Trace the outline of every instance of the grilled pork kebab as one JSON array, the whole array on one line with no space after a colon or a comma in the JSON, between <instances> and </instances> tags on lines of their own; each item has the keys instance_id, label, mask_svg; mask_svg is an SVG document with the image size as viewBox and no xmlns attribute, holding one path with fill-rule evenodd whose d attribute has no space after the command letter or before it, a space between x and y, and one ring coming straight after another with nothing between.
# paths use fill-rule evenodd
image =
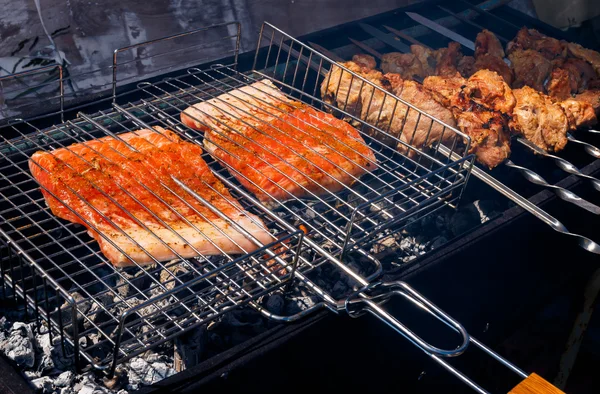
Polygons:
<instances>
[{"instance_id":1,"label":"grilled pork kebab","mask_svg":"<svg viewBox=\"0 0 600 394\"><path fill-rule=\"evenodd\" d=\"M459 43L451 42L448 47L436 51L417 45L411 46L411 54L385 54L381 60L382 73L374 69L375 59L367 55L356 55L352 61L342 63L345 67L450 126L456 127L471 137L471 152L475 152L479 162L492 169L510 156L510 134L519 134L545 151L554 152L562 150L567 142L567 131L595 124L600 108L600 90L592 88L598 85L599 76L594 68L593 52L573 44L561 42L542 35L534 30L523 29L507 47L514 69L503 60L505 53L499 41L491 32L484 30L477 37L474 57L462 56ZM440 124L397 102L334 66L320 87L325 101L335 105L387 132L376 137L386 143L393 143L395 137L407 144L418 148L432 145L439 141L450 143L455 136ZM556 65L549 70L558 77L542 75L534 67L540 56ZM559 74L567 74L561 78L572 81L568 95ZM540 91L539 80L546 79L546 87L550 95ZM398 150L405 153L409 150L405 144L398 144ZM566 49L558 54L556 42ZM424 79L423 84L412 81L415 77Z\"/></svg>"}]
</instances>

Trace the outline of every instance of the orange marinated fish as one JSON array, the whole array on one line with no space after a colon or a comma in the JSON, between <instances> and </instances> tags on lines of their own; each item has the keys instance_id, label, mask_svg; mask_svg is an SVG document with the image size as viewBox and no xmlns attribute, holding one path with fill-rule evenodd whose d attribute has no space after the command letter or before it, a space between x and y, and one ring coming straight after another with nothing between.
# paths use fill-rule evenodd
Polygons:
<instances>
[{"instance_id":1,"label":"orange marinated fish","mask_svg":"<svg viewBox=\"0 0 600 394\"><path fill-rule=\"evenodd\" d=\"M263 203L270 205L277 201L282 202L293 198L316 197L339 191L352 184L363 174L376 168L376 160L374 154L366 144L357 130L345 122L303 103L289 99L267 80L263 80L187 108L181 115L182 122L192 128L205 132L204 145L207 151L232 170L232 174Z\"/></svg>"},{"instance_id":2,"label":"orange marinated fish","mask_svg":"<svg viewBox=\"0 0 600 394\"><path fill-rule=\"evenodd\" d=\"M264 244L274 241L258 217L247 213L211 171L201 156L202 150L198 145L183 141L171 131L156 127L154 131L145 129L76 144L49 152L38 151L29 159L30 172L42 186L42 192L53 213L59 217L86 226L90 235L98 241L102 252L115 266L123 266L169 260L181 256L187 258L202 255L246 253L257 249L256 245L234 229L232 225L187 193L172 180L171 174L180 180Z\"/></svg>"}]
</instances>

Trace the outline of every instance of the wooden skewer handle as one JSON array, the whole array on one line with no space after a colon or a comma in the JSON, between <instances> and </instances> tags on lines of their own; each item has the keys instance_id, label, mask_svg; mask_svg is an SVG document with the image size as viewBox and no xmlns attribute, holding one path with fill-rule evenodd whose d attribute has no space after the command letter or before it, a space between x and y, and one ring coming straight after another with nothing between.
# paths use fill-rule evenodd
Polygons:
<instances>
[{"instance_id":1,"label":"wooden skewer handle","mask_svg":"<svg viewBox=\"0 0 600 394\"><path fill-rule=\"evenodd\" d=\"M525 379L511 390L508 394L566 394L560 390L544 379L538 375L533 373Z\"/></svg>"}]
</instances>

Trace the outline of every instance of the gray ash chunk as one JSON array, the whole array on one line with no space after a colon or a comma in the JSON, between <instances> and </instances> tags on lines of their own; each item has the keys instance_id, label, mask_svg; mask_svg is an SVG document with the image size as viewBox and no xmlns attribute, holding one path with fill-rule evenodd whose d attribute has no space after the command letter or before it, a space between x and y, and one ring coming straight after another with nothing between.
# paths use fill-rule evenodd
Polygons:
<instances>
[{"instance_id":1,"label":"gray ash chunk","mask_svg":"<svg viewBox=\"0 0 600 394\"><path fill-rule=\"evenodd\" d=\"M85 314L85 317L83 323L84 329L89 330L93 325L91 324L97 322L101 323L105 322L110 318L106 311L110 311L110 306L113 302L113 296L110 294L101 294L103 295L96 296L89 309Z\"/></svg>"},{"instance_id":2,"label":"gray ash chunk","mask_svg":"<svg viewBox=\"0 0 600 394\"><path fill-rule=\"evenodd\" d=\"M163 362L157 362L149 363L141 357L135 357L128 363L129 369L129 375L128 373L129 380L128 389L137 390L142 385L150 385L175 374L175 370Z\"/></svg>"},{"instance_id":3,"label":"gray ash chunk","mask_svg":"<svg viewBox=\"0 0 600 394\"><path fill-rule=\"evenodd\" d=\"M69 294L73 297L77 314L77 322L79 323L84 320L84 315L86 315L92 306L92 301L81 295L79 292L76 291ZM72 309L73 305L66 301L60 306L60 316L62 320L64 326L69 326L72 322ZM55 312L58 319L58 312Z\"/></svg>"},{"instance_id":4,"label":"gray ash chunk","mask_svg":"<svg viewBox=\"0 0 600 394\"><path fill-rule=\"evenodd\" d=\"M70 387L74 381L75 377L74 373L70 371L68 371L61 373L54 381L54 386L59 387Z\"/></svg>"},{"instance_id":5,"label":"gray ash chunk","mask_svg":"<svg viewBox=\"0 0 600 394\"><path fill-rule=\"evenodd\" d=\"M46 376L42 376L42 377L35 379L32 380L31 383L35 388L44 394L49 394L54 392L54 388L53 381L50 377Z\"/></svg>"},{"instance_id":6,"label":"gray ash chunk","mask_svg":"<svg viewBox=\"0 0 600 394\"><path fill-rule=\"evenodd\" d=\"M8 335L4 334L0 337L0 348L7 357L15 362L18 366L33 367L35 363L35 351L33 343L33 335L30 325L18 322L13 324Z\"/></svg>"}]
</instances>

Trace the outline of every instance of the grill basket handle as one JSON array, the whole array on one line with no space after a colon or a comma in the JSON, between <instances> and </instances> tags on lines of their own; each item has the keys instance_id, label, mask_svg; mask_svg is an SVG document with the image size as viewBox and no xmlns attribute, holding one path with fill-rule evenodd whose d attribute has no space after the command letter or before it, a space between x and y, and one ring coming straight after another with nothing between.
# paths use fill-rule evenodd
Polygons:
<instances>
[{"instance_id":1,"label":"grill basket handle","mask_svg":"<svg viewBox=\"0 0 600 394\"><path fill-rule=\"evenodd\" d=\"M401 281L393 282L376 282L369 285L356 292L345 301L345 309L350 316L357 317L367 311L388 325L431 356L436 355L442 357L453 357L462 354L467 348L470 342L469 334L462 325L406 283ZM427 312L457 332L461 337L462 343L455 349L442 349L429 344L383 308L380 303L388 300L393 295L400 295Z\"/></svg>"},{"instance_id":2,"label":"grill basket handle","mask_svg":"<svg viewBox=\"0 0 600 394\"><path fill-rule=\"evenodd\" d=\"M469 344L472 344L524 379L508 393L511 394L538 393L565 394L535 373L530 375L519 368L470 335L462 325L406 283L401 281L392 282L375 282L363 287L347 298L344 305L347 313L352 317L357 317L369 312L392 328L418 347L440 365L477 392L483 394L489 393L487 391L462 372L449 363L446 358L458 356L465 352ZM455 349L449 350L441 349L430 344L417 335L383 308L381 305L390 299L392 295L400 295L430 314L460 334L463 342Z\"/></svg>"}]
</instances>

